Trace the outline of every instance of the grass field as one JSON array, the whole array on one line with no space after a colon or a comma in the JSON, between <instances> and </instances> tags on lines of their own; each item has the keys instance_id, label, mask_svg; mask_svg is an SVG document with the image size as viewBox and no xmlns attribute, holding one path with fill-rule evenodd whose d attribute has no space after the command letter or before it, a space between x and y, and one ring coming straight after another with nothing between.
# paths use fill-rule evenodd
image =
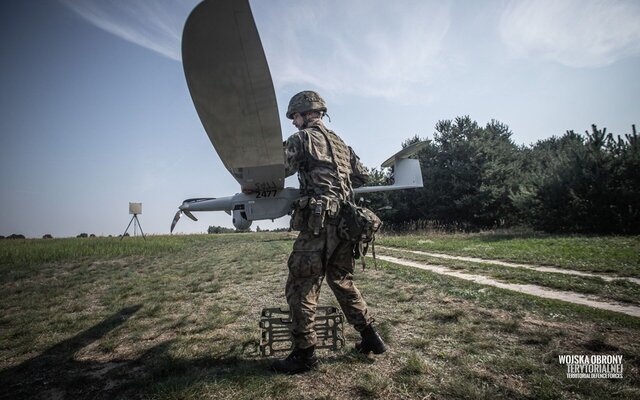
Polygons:
<instances>
[{"instance_id":1,"label":"grass field","mask_svg":"<svg viewBox=\"0 0 640 400\"><path fill-rule=\"evenodd\" d=\"M385 355L365 357L351 351L358 333L345 325L348 346L337 352L321 352L322 365L314 372L297 376L279 376L268 371L269 359L261 358L257 350L259 338L258 321L261 308L285 305L283 292L287 259L294 237L286 233L237 234L134 238L112 238L0 241L0 369L0 398L185 399L315 399L390 398L405 399L494 398L525 399L640 398L640 319L629 316L479 285L424 271L378 261L378 268L356 269L355 278L391 349ZM381 245L507 260L629 276L640 276L640 239L636 237L534 237L484 234L381 237ZM637 286L606 288L613 283L579 281L546 275L450 261L451 266L504 279L581 290L610 299L637 303ZM559 354L614 354L624 356L624 379L567 379L565 366L558 363ZM337 305L328 288L324 286L321 304Z\"/></svg>"},{"instance_id":2,"label":"grass field","mask_svg":"<svg viewBox=\"0 0 640 400\"><path fill-rule=\"evenodd\" d=\"M572 276L567 274L543 272L520 268L507 268L503 266L484 263L460 260L449 260L431 256L408 253L401 250L385 250L379 254L391 255L411 260L425 262L429 264L446 266L451 269L491 277L503 282L521 284L533 284L557 290L570 291L582 294L595 295L607 300L611 300L640 306L640 285L623 279L615 279L609 282L599 277ZM611 274L610 277L616 277L616 274Z\"/></svg>"},{"instance_id":3,"label":"grass field","mask_svg":"<svg viewBox=\"0 0 640 400\"><path fill-rule=\"evenodd\" d=\"M640 239L636 236L565 236L521 234L503 234L483 233L477 234L436 235L408 235L384 237L380 243L385 245L418 250L441 252L452 254L535 264L540 265L548 265L590 272L602 272L634 277L640 277Z\"/></svg>"}]
</instances>

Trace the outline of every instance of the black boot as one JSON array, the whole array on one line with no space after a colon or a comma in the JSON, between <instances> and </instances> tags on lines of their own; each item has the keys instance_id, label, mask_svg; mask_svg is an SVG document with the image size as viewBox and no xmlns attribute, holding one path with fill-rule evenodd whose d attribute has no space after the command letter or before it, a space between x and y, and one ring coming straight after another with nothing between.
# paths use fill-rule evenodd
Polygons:
<instances>
[{"instance_id":1,"label":"black boot","mask_svg":"<svg viewBox=\"0 0 640 400\"><path fill-rule=\"evenodd\" d=\"M318 364L318 360L314 354L315 346L304 349L294 349L287 358L273 362L271 365L271 369L276 372L288 374L294 374L306 372L312 369Z\"/></svg>"},{"instance_id":2,"label":"black boot","mask_svg":"<svg viewBox=\"0 0 640 400\"><path fill-rule=\"evenodd\" d=\"M366 354L372 352L375 354L381 354L386 351L386 347L382 339L376 331L372 324L369 324L361 333L362 341L356 344L356 350L361 353Z\"/></svg>"}]
</instances>

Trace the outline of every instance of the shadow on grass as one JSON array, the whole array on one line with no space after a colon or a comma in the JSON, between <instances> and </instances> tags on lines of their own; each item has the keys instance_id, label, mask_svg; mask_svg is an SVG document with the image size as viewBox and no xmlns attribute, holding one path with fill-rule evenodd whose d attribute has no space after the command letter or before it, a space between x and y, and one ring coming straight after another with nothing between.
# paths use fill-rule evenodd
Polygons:
<instances>
[{"instance_id":1,"label":"shadow on grass","mask_svg":"<svg viewBox=\"0 0 640 400\"><path fill-rule=\"evenodd\" d=\"M108 333L123 324L143 306L137 305L123 309L90 328L49 348L37 356L12 367L0 371L0 381L2 385L0 399L64 399L87 398L95 399L138 398L145 396L152 385L177 377L189 380L194 378L215 379L221 377L232 380L250 376L266 376L270 374L267 367L267 361L240 359L232 354L233 348L228 355L216 358L182 359L171 356L169 352L172 341L165 341L149 349L136 359L124 359L110 358L104 361L79 361L74 358L74 354L86 346L100 339Z\"/></svg>"}]
</instances>

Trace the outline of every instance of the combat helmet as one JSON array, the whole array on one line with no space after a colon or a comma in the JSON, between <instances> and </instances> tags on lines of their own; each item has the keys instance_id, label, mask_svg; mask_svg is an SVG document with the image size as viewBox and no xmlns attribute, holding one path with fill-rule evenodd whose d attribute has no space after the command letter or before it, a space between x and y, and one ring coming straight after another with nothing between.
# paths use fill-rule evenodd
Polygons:
<instances>
[{"instance_id":1,"label":"combat helmet","mask_svg":"<svg viewBox=\"0 0 640 400\"><path fill-rule=\"evenodd\" d=\"M327 110L325 101L322 98L316 91L303 91L298 93L291 98L286 115L287 119L293 119L293 115L296 113L303 113L311 111L319 111L325 113Z\"/></svg>"}]
</instances>

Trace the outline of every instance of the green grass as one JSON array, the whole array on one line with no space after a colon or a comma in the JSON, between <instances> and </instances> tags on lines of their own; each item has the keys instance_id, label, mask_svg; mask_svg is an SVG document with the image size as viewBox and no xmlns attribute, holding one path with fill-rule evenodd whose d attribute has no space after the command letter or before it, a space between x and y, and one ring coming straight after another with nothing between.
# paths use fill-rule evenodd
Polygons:
<instances>
[{"instance_id":1,"label":"green grass","mask_svg":"<svg viewBox=\"0 0 640 400\"><path fill-rule=\"evenodd\" d=\"M0 240L0 265L25 266L64 261L78 261L136 255L143 256L175 252L203 240L202 236L192 235L190 236L147 236L146 240L141 237L126 237L122 239L116 237L76 238L53 239L45 240L38 239L18 240Z\"/></svg>"},{"instance_id":2,"label":"green grass","mask_svg":"<svg viewBox=\"0 0 640 400\"><path fill-rule=\"evenodd\" d=\"M604 298L636 305L640 305L640 285L624 280L618 279L611 281L606 281L598 277L585 277L558 273L542 272L533 270L507 267L485 263L479 263L467 261L446 259L401 251L385 250L377 253L390 255L435 265L442 265L454 270L464 271L469 273L488 276L500 281L518 284L532 284L559 290L570 291L586 294L599 296Z\"/></svg>"},{"instance_id":3,"label":"green grass","mask_svg":"<svg viewBox=\"0 0 640 400\"><path fill-rule=\"evenodd\" d=\"M460 314L469 313L462 307L455 307L449 303L456 304L461 300L471 301L479 306L506 311L515 315L526 313L542 318L548 317L553 320L564 321L577 320L586 321L594 319L605 319L611 324L636 328L640 328L640 319L631 316L544 298L519 293L504 289L484 286L467 281L440 275L429 271L419 270L379 260L378 264L381 269L389 272L400 279L401 284L387 290L376 289L378 293L397 302L397 292L403 290L411 291L417 294L424 286L429 287L431 292L438 288L439 294L449 306L442 312L435 312L429 316L440 323L458 319Z\"/></svg>"},{"instance_id":4,"label":"green grass","mask_svg":"<svg viewBox=\"0 0 640 400\"><path fill-rule=\"evenodd\" d=\"M0 264L2 295L0 301L0 381L4 383L1 398L194 399L338 399L369 398L394 399L507 398L511 399L556 398L638 397L640 384L640 318L520 294L379 261L378 268L356 269L355 279L377 321L380 332L391 348L384 356L363 356L350 351L359 335L350 327L345 327L347 347L337 352L320 352L322 362L317 371L298 376L279 376L268 371L269 360L261 358L257 350L259 313L262 308L285 305L283 290L287 274L286 261L293 242L290 234L256 233L200 236L156 237L157 243L123 239L121 250L115 242L96 240L89 251L83 242L93 239L68 239L68 250L34 240L1 245L29 254L31 244L37 256L22 256L15 265L6 256ZM560 354L600 354L622 354L626 363L624 380L568 380L556 357ZM321 295L321 304L336 304L326 284ZM52 246L53 256L38 246Z\"/></svg>"},{"instance_id":5,"label":"green grass","mask_svg":"<svg viewBox=\"0 0 640 400\"><path fill-rule=\"evenodd\" d=\"M391 235L381 235L376 244L432 252L440 252L450 254L509 261L538 265L548 265L583 271L603 272L632 277L640 277L640 236L557 236L537 234L501 234L480 233L476 234L461 234L449 235L437 234L397 236Z\"/></svg>"}]
</instances>

